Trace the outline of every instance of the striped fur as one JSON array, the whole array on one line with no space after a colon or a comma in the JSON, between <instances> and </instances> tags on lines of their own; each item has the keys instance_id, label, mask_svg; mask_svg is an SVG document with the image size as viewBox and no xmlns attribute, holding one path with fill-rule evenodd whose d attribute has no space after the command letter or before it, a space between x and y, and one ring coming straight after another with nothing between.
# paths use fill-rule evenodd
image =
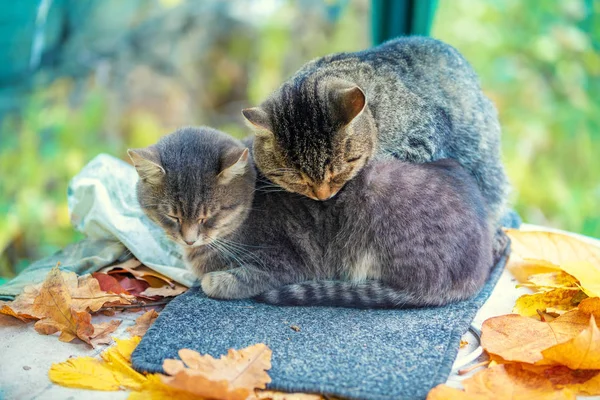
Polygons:
<instances>
[{"instance_id":1,"label":"striped fur","mask_svg":"<svg viewBox=\"0 0 600 400\"><path fill-rule=\"evenodd\" d=\"M210 297L225 299L252 298L263 294L259 299L279 304L326 305L366 307L396 307L440 305L467 298L479 290L487 278L492 261L491 237L484 200L473 177L454 160L417 164L393 160L371 162L331 200L323 202L285 191L255 172L251 159L246 159L243 145L224 134L207 128L186 128L164 138L156 145L137 153L146 156L165 171L160 182L141 179L138 184L138 198L144 211L172 237L184 246L188 266L200 278L202 290ZM223 181L217 178L222 171L240 161L247 166L236 170L235 177ZM196 232L202 237L192 244L181 243L188 237L189 231ZM172 220L169 213L178 213L177 221Z\"/></svg>"}]
</instances>

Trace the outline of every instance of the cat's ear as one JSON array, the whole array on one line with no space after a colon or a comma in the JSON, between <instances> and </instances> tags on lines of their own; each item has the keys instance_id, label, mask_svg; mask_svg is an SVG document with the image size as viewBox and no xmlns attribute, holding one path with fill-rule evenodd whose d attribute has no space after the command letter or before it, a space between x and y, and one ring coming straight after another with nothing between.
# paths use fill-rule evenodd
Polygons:
<instances>
[{"instance_id":1,"label":"cat's ear","mask_svg":"<svg viewBox=\"0 0 600 400\"><path fill-rule=\"evenodd\" d=\"M363 91L357 86L351 86L353 87L340 88L335 91L335 100L338 106L339 117L344 125L348 124L362 112L366 105L366 97Z\"/></svg>"},{"instance_id":2,"label":"cat's ear","mask_svg":"<svg viewBox=\"0 0 600 400\"><path fill-rule=\"evenodd\" d=\"M152 147L146 147L148 148L134 149L129 149L127 152L133 163L141 179L153 185L157 185L162 183L165 174L165 170L160 164L160 157L158 151Z\"/></svg>"},{"instance_id":3,"label":"cat's ear","mask_svg":"<svg viewBox=\"0 0 600 400\"><path fill-rule=\"evenodd\" d=\"M272 135L272 129L269 117L266 111L259 107L255 107L253 108L247 108L242 110L242 113L249 126L254 130L257 135Z\"/></svg>"},{"instance_id":4,"label":"cat's ear","mask_svg":"<svg viewBox=\"0 0 600 400\"><path fill-rule=\"evenodd\" d=\"M238 157L237 158L229 156L228 159L238 160L228 166L227 166L221 171L217 177L219 183L224 185L228 184L235 178L243 175L247 172L249 153L249 149L245 148L241 153L237 153Z\"/></svg>"}]
</instances>

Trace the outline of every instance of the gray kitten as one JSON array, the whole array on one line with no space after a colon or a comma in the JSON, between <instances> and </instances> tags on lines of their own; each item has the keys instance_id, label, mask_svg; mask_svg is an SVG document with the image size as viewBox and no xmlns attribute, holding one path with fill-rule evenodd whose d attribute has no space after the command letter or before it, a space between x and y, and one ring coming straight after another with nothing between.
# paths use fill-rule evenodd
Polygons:
<instances>
[{"instance_id":1,"label":"gray kitten","mask_svg":"<svg viewBox=\"0 0 600 400\"><path fill-rule=\"evenodd\" d=\"M394 307L440 305L467 298L478 292L487 278L492 262L491 242L484 201L473 178L457 162L446 160L424 164L412 164L395 160L371 162L330 201L322 202L282 190L257 174L245 146L223 133L207 128L185 128L162 138L155 146L128 151L141 178L137 187L139 201L146 214L163 228L169 236L184 246L188 265L200 278L203 291L209 296L223 299L256 298L274 304L351 306L356 307Z\"/></svg>"},{"instance_id":2,"label":"gray kitten","mask_svg":"<svg viewBox=\"0 0 600 400\"><path fill-rule=\"evenodd\" d=\"M422 37L406 37L393 40L374 48L354 53L333 54L309 62L258 107L243 110L243 114L255 132L254 159L259 170L269 179L287 190L320 200L331 198L371 160L393 158L418 163L447 158L454 158L474 176L485 200L492 228L499 227L499 220L505 210L508 184L501 160L500 139L501 134L496 109L481 90L477 76L469 64L455 48L434 39Z\"/></svg>"}]
</instances>

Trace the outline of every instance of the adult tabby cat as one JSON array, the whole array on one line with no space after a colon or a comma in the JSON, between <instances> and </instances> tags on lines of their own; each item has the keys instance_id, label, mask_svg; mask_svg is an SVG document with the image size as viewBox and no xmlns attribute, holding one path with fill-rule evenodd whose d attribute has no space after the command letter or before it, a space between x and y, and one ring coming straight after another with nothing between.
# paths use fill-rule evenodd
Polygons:
<instances>
[{"instance_id":1,"label":"adult tabby cat","mask_svg":"<svg viewBox=\"0 0 600 400\"><path fill-rule=\"evenodd\" d=\"M481 90L477 76L466 60L452 47L434 39L422 37L407 37L393 40L374 48L354 53L333 54L309 62L258 107L243 110L243 114L255 132L254 157L257 167L268 179L289 191L320 200L330 199L371 160L391 158L419 163L446 158L454 158L474 176L487 204L489 218L495 228L504 211L508 185L500 156L500 128L495 108Z\"/></svg>"},{"instance_id":2,"label":"adult tabby cat","mask_svg":"<svg viewBox=\"0 0 600 400\"><path fill-rule=\"evenodd\" d=\"M447 160L424 164L412 164L395 160L371 162L329 202L319 202L281 189L257 175L246 147L226 134L207 128L185 128L163 138L154 146L128 151L140 176L137 188L138 198L144 212L170 236L184 247L187 263L201 280L202 289L208 296L226 299L255 297L273 304L329 305L361 307L390 307L440 305L466 298L476 293L485 282L492 264L491 243L483 199L472 176L456 162Z\"/></svg>"}]
</instances>

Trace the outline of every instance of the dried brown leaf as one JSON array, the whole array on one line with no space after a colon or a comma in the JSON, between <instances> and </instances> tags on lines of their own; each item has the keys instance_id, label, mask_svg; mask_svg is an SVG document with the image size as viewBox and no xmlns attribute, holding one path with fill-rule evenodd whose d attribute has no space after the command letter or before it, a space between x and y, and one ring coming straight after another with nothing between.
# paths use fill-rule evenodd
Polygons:
<instances>
[{"instance_id":1,"label":"dried brown leaf","mask_svg":"<svg viewBox=\"0 0 600 400\"><path fill-rule=\"evenodd\" d=\"M134 326L126 329L133 336L140 336L140 337L144 336L148 329L154 322L159 315L155 310L150 310L145 313L136 319Z\"/></svg>"},{"instance_id":2,"label":"dried brown leaf","mask_svg":"<svg viewBox=\"0 0 600 400\"><path fill-rule=\"evenodd\" d=\"M496 361L534 363L543 359L542 351L557 344L565 342L575 337L589 325L589 317L575 309L549 322L543 322L513 314L490 318L483 323L481 340L482 346L489 354L499 357Z\"/></svg>"},{"instance_id":3,"label":"dried brown leaf","mask_svg":"<svg viewBox=\"0 0 600 400\"><path fill-rule=\"evenodd\" d=\"M555 345L542 351L542 354L544 358L543 363L559 364L567 367L573 370L584 369L595 369L600 370L600 332L593 316L591 316L588 327L575 337L569 341Z\"/></svg>"},{"instance_id":4,"label":"dried brown leaf","mask_svg":"<svg viewBox=\"0 0 600 400\"><path fill-rule=\"evenodd\" d=\"M162 378L163 382L172 387L189 392L204 398L216 398L226 400L241 400L253 397L255 389L264 389L271 380L265 370L271 369L271 351L265 344L257 344L241 350L229 350L227 355L217 359L207 355L202 355L192 350L184 349L179 351L179 355L182 361L176 360L165 360L163 368L168 375Z\"/></svg>"},{"instance_id":5,"label":"dried brown leaf","mask_svg":"<svg viewBox=\"0 0 600 400\"><path fill-rule=\"evenodd\" d=\"M522 369L519 364L508 364L506 365L499 365L480 371L472 377L463 381L464 391L452 388L443 384L436 387L429 392L426 400L485 400L489 399L500 400L574 400L575 396L573 392L567 389L556 389L548 379L533 372Z\"/></svg>"}]
</instances>

